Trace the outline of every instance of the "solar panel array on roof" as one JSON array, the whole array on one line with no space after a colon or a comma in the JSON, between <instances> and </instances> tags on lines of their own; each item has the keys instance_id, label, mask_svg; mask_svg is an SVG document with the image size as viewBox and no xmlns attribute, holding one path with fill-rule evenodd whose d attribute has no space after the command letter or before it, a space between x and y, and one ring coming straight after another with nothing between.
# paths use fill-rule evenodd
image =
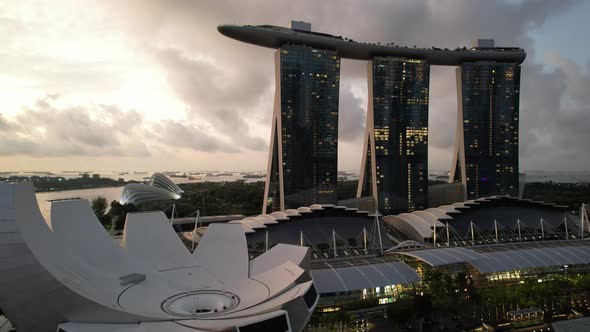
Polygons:
<instances>
[{"instance_id":1,"label":"solar panel array on roof","mask_svg":"<svg viewBox=\"0 0 590 332\"><path fill-rule=\"evenodd\" d=\"M396 253L414 257L434 267L458 263L467 263L471 265L481 273L485 273L502 272L535 268L542 268L555 266L585 264L590 264L590 252L588 246L580 245L571 245L553 246L545 247L527 247L517 248L510 250L488 250L481 252L467 248L441 248L400 252Z\"/></svg>"},{"instance_id":2,"label":"solar panel array on roof","mask_svg":"<svg viewBox=\"0 0 590 332\"><path fill-rule=\"evenodd\" d=\"M316 287L320 294L334 293L339 292L347 292L378 287L383 287L388 285L407 284L421 280L416 272L404 263L398 261L377 264L357 265L353 265L345 267L312 270L311 273Z\"/></svg>"}]
</instances>

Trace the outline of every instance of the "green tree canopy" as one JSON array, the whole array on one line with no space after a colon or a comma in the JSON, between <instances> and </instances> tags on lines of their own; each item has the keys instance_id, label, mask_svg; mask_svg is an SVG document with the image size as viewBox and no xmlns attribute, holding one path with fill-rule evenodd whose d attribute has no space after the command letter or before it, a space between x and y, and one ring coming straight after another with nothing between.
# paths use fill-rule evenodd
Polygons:
<instances>
[{"instance_id":1,"label":"green tree canopy","mask_svg":"<svg viewBox=\"0 0 590 332\"><path fill-rule=\"evenodd\" d=\"M91 200L91 207L96 216L105 228L109 228L111 224L111 219L110 217L106 215L108 204L106 198L103 196L97 196Z\"/></svg>"}]
</instances>

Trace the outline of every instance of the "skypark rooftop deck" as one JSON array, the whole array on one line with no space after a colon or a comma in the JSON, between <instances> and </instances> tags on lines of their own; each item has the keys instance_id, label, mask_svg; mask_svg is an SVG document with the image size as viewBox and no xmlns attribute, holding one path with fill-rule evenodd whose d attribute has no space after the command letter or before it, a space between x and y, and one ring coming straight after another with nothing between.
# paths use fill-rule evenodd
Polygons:
<instances>
[{"instance_id":1,"label":"skypark rooftop deck","mask_svg":"<svg viewBox=\"0 0 590 332\"><path fill-rule=\"evenodd\" d=\"M260 46L272 48L278 48L286 44L301 44L320 49L337 50L339 55L343 58L362 60L370 60L376 57L404 57L425 60L431 64L438 65L457 66L464 62L489 61L515 63L519 64L523 62L527 53L521 48L510 47L478 48L457 48L452 50L433 47L429 49L396 45L392 43L385 45L370 43L358 42L350 39L323 33L291 29L283 27L267 25L254 26L250 25L219 25L217 31L228 37L240 41Z\"/></svg>"}]
</instances>

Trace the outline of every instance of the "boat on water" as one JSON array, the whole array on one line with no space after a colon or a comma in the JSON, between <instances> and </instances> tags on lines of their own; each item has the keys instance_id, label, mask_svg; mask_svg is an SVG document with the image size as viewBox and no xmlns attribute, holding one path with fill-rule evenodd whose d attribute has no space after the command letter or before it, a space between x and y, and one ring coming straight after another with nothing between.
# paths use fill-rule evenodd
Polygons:
<instances>
[{"instance_id":1,"label":"boat on water","mask_svg":"<svg viewBox=\"0 0 590 332\"><path fill-rule=\"evenodd\" d=\"M246 174L248 175L243 175L243 178L248 179L263 178L267 175L253 174Z\"/></svg>"},{"instance_id":2,"label":"boat on water","mask_svg":"<svg viewBox=\"0 0 590 332\"><path fill-rule=\"evenodd\" d=\"M218 174L216 175L218 176L233 176L233 173L220 173Z\"/></svg>"}]
</instances>

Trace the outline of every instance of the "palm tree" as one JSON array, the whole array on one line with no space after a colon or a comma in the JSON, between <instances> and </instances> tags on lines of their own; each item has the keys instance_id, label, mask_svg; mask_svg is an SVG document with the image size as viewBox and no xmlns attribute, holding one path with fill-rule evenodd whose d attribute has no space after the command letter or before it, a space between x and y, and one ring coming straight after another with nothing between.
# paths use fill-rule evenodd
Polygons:
<instances>
[{"instance_id":1,"label":"palm tree","mask_svg":"<svg viewBox=\"0 0 590 332\"><path fill-rule=\"evenodd\" d=\"M103 196L98 196L91 200L91 207L97 217L101 223L105 228L110 226L111 223L109 218L106 215L106 211L108 207L107 199Z\"/></svg>"}]
</instances>

